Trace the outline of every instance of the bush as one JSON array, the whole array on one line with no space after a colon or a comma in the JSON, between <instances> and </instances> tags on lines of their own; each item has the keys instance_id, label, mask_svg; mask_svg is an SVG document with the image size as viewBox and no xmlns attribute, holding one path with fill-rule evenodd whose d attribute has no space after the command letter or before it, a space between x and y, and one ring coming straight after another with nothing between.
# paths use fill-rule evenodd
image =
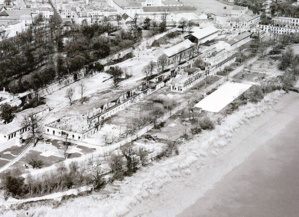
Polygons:
<instances>
[{"instance_id":1,"label":"bush","mask_svg":"<svg viewBox=\"0 0 299 217\"><path fill-rule=\"evenodd\" d=\"M264 94L262 88L259 86L252 86L250 92L245 96L248 98L249 102L256 103L260 101L262 98L263 100Z\"/></svg>"},{"instance_id":2,"label":"bush","mask_svg":"<svg viewBox=\"0 0 299 217\"><path fill-rule=\"evenodd\" d=\"M4 180L2 180L3 186L5 190L7 195L11 195L14 197L18 196L22 196L24 193L24 178L19 176L15 176L10 174L7 174L4 178Z\"/></svg>"},{"instance_id":3,"label":"bush","mask_svg":"<svg viewBox=\"0 0 299 217\"><path fill-rule=\"evenodd\" d=\"M42 167L44 164L42 160L31 159L31 160L28 164L32 166L34 168L42 168Z\"/></svg>"},{"instance_id":4,"label":"bush","mask_svg":"<svg viewBox=\"0 0 299 217\"><path fill-rule=\"evenodd\" d=\"M191 133L194 135L199 134L202 132L202 128L198 127L193 128L191 129Z\"/></svg>"},{"instance_id":5,"label":"bush","mask_svg":"<svg viewBox=\"0 0 299 217\"><path fill-rule=\"evenodd\" d=\"M199 126L202 128L200 129L207 130L213 130L215 127L213 122L207 117L204 118L199 121Z\"/></svg>"},{"instance_id":6,"label":"bush","mask_svg":"<svg viewBox=\"0 0 299 217\"><path fill-rule=\"evenodd\" d=\"M124 163L123 156L119 155L112 155L110 159L109 165L113 174L113 179L120 180L122 180L124 177L124 167L123 169Z\"/></svg>"}]
</instances>

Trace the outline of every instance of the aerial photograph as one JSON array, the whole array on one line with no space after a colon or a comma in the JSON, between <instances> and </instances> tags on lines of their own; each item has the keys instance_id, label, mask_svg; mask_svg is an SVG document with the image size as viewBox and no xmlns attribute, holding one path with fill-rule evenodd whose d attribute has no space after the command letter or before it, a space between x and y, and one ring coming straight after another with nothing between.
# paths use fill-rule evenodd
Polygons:
<instances>
[{"instance_id":1,"label":"aerial photograph","mask_svg":"<svg viewBox=\"0 0 299 217\"><path fill-rule=\"evenodd\" d=\"M299 0L0 0L0 217L6 217L299 217Z\"/></svg>"}]
</instances>

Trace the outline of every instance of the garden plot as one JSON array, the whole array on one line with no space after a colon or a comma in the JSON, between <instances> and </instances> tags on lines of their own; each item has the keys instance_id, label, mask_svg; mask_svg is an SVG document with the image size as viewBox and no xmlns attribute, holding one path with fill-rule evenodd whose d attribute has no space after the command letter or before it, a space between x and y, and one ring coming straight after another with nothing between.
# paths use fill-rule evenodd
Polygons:
<instances>
[{"instance_id":1,"label":"garden plot","mask_svg":"<svg viewBox=\"0 0 299 217\"><path fill-rule=\"evenodd\" d=\"M190 125L181 121L180 118L178 118L174 120L171 119L166 122L164 127L159 130L152 130L148 133L151 135L158 138L168 140L173 142L178 141L178 139L182 137L185 134L190 131Z\"/></svg>"},{"instance_id":2,"label":"garden plot","mask_svg":"<svg viewBox=\"0 0 299 217\"><path fill-rule=\"evenodd\" d=\"M47 96L46 97L46 101L49 106L54 108L54 112L66 106L68 106L69 102L68 101L65 97L66 92L68 88L73 88L75 89L74 100L76 100L80 99L80 83L83 83L85 86L85 96L88 96L98 92L101 91L105 90L110 89L113 84L113 80L108 80L111 76L105 73L100 73L95 75L88 78L85 78L78 82L76 82L57 91Z\"/></svg>"},{"instance_id":3,"label":"garden plot","mask_svg":"<svg viewBox=\"0 0 299 217\"><path fill-rule=\"evenodd\" d=\"M155 92L141 101L119 112L110 118L106 120L102 128L90 138L86 139L85 141L92 144L102 146L111 144L119 141L129 135L135 132L139 129L147 125L154 123L156 119L169 112L175 108L178 105L185 103L193 104L200 99L207 86L210 85L219 80L220 77L210 76L187 91L183 94L173 92L167 87Z\"/></svg>"},{"instance_id":4,"label":"garden plot","mask_svg":"<svg viewBox=\"0 0 299 217\"><path fill-rule=\"evenodd\" d=\"M167 145L168 144L166 144L162 142L150 140L150 139L143 138L138 140L133 143L134 147L135 148L139 149L140 148L146 151L149 155L148 157L150 158L155 157L164 150Z\"/></svg>"},{"instance_id":5,"label":"garden plot","mask_svg":"<svg viewBox=\"0 0 299 217\"><path fill-rule=\"evenodd\" d=\"M278 69L278 66L279 62L277 61L275 61L267 57L263 58L265 59L261 59L257 61L253 64L249 66L248 67L249 72L247 73L260 73L264 74L269 77L273 78L278 76L283 75L284 72Z\"/></svg>"}]
</instances>

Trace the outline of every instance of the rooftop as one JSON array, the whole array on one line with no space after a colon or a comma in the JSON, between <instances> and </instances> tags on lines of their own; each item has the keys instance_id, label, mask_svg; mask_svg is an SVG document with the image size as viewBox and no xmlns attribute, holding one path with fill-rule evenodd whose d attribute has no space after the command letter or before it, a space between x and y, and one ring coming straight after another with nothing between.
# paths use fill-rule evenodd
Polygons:
<instances>
[{"instance_id":1,"label":"rooftop","mask_svg":"<svg viewBox=\"0 0 299 217\"><path fill-rule=\"evenodd\" d=\"M0 20L18 20L20 19L22 15L31 15L31 10L29 9L22 9L20 10L9 10L1 12L1 14L8 14L8 16L6 15L1 16L0 14Z\"/></svg>"},{"instance_id":2,"label":"rooftop","mask_svg":"<svg viewBox=\"0 0 299 217\"><path fill-rule=\"evenodd\" d=\"M186 50L194 46L195 44L193 43L189 40L184 40L184 41L169 48L165 50L164 51L165 54L169 57L170 57L176 54L181 52L182 51Z\"/></svg>"},{"instance_id":3,"label":"rooftop","mask_svg":"<svg viewBox=\"0 0 299 217\"><path fill-rule=\"evenodd\" d=\"M220 86L216 91L209 95L194 106L197 108L200 108L206 111L217 113L219 112L234 100L251 87L251 85L249 84L235 83L228 82Z\"/></svg>"},{"instance_id":4,"label":"rooftop","mask_svg":"<svg viewBox=\"0 0 299 217\"><path fill-rule=\"evenodd\" d=\"M213 26L209 26L207 27L206 27L202 29L198 28L200 27L195 27L191 29L191 35L197 38L198 39L202 39L210 35L218 32L219 30Z\"/></svg>"},{"instance_id":5,"label":"rooftop","mask_svg":"<svg viewBox=\"0 0 299 217\"><path fill-rule=\"evenodd\" d=\"M240 34L227 42L230 43L228 44L232 45L246 38L251 36L252 33L246 32Z\"/></svg>"}]
</instances>

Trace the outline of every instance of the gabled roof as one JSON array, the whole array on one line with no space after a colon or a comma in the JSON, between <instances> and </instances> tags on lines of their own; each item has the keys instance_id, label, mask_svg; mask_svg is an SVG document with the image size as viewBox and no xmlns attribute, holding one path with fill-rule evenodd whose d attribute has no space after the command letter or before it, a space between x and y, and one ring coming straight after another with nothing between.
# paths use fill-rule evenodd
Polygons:
<instances>
[{"instance_id":1,"label":"gabled roof","mask_svg":"<svg viewBox=\"0 0 299 217\"><path fill-rule=\"evenodd\" d=\"M129 14L128 16L125 12L122 16L123 19L126 20L129 18Z\"/></svg>"},{"instance_id":2,"label":"gabled roof","mask_svg":"<svg viewBox=\"0 0 299 217\"><path fill-rule=\"evenodd\" d=\"M169 49L164 50L164 53L169 57L170 57L176 54L182 52L180 51L186 50L194 46L195 44L190 41L190 40L186 40L182 42L173 46L174 47L167 48Z\"/></svg>"},{"instance_id":3,"label":"gabled roof","mask_svg":"<svg viewBox=\"0 0 299 217\"><path fill-rule=\"evenodd\" d=\"M6 11L2 11L0 14L0 16L9 16L9 15Z\"/></svg>"},{"instance_id":4,"label":"gabled roof","mask_svg":"<svg viewBox=\"0 0 299 217\"><path fill-rule=\"evenodd\" d=\"M243 32L245 33L242 33L230 40L227 42L231 45L233 45L242 40L251 36L252 33L247 32Z\"/></svg>"},{"instance_id":5,"label":"gabled roof","mask_svg":"<svg viewBox=\"0 0 299 217\"><path fill-rule=\"evenodd\" d=\"M191 31L192 33L190 34L200 40L201 39L202 39L210 35L218 32L219 30L213 26L208 26L208 27L201 29L197 28L199 27L194 27Z\"/></svg>"}]
</instances>

